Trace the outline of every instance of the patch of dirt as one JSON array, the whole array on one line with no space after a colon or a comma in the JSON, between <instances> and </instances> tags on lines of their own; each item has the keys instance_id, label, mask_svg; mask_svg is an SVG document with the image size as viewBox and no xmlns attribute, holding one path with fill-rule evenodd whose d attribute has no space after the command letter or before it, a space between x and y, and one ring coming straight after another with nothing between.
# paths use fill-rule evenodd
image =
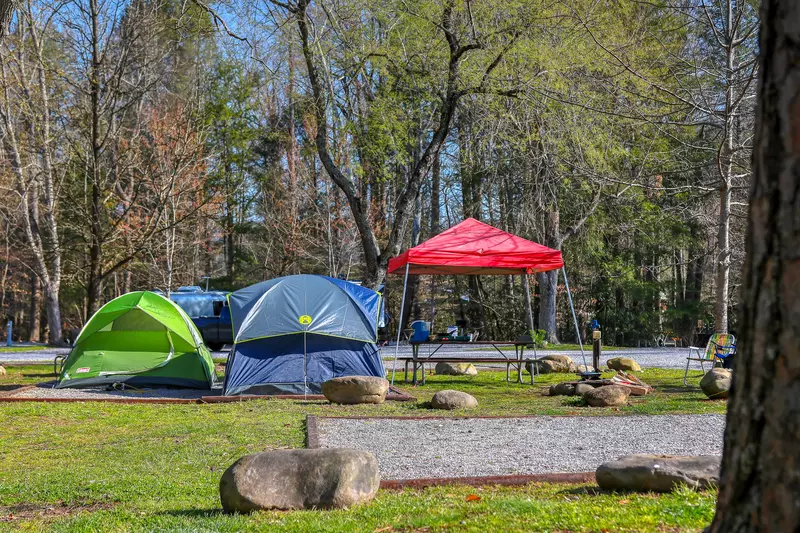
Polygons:
<instances>
[{"instance_id":1,"label":"patch of dirt","mask_svg":"<svg viewBox=\"0 0 800 533\"><path fill-rule=\"evenodd\" d=\"M29 387L29 385L19 384L2 384L0 387L0 396L10 396L20 389L24 388Z\"/></svg>"},{"instance_id":2,"label":"patch of dirt","mask_svg":"<svg viewBox=\"0 0 800 533\"><path fill-rule=\"evenodd\" d=\"M0 523L22 520L54 518L70 516L83 512L92 512L114 508L117 503L101 502L75 502L70 504L66 504L60 500L53 504L34 504L26 503L3 507L0 507Z\"/></svg>"}]
</instances>

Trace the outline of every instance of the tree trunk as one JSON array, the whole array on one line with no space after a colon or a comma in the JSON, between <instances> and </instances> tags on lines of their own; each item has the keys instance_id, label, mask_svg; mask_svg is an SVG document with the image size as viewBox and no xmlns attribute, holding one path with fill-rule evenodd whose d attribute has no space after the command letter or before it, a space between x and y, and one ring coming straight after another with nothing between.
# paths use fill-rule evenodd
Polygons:
<instances>
[{"instance_id":1,"label":"tree trunk","mask_svg":"<svg viewBox=\"0 0 800 533\"><path fill-rule=\"evenodd\" d=\"M50 285L45 284L44 290L45 294L45 304L48 327L48 340L49 344L53 345L62 343L62 338L63 334L61 320L59 293L60 283L51 282Z\"/></svg>"},{"instance_id":2,"label":"tree trunk","mask_svg":"<svg viewBox=\"0 0 800 533\"><path fill-rule=\"evenodd\" d=\"M556 320L556 295L558 271L554 270L536 274L540 290L539 315L539 329L546 331L545 340L549 343L558 344L558 340Z\"/></svg>"},{"instance_id":3,"label":"tree trunk","mask_svg":"<svg viewBox=\"0 0 800 533\"><path fill-rule=\"evenodd\" d=\"M403 311L402 323L406 328L410 323L410 319L416 303L416 298L420 281L418 275L410 275L406 286L405 303L405 307ZM417 246L420 240L421 220L421 213L422 209L420 196L418 195L416 200L413 220L411 242L411 247ZM414 319L421 318L417 316L419 308L418 304L414 314Z\"/></svg>"},{"instance_id":4,"label":"tree trunk","mask_svg":"<svg viewBox=\"0 0 800 533\"><path fill-rule=\"evenodd\" d=\"M711 533L782 532L800 531L800 409L796 391L800 389L800 263L797 256L800 249L800 128L800 64L797 60L797 47L800 42L800 4L793 0L764 0L761 6L760 67L759 108L757 113L753 158L753 185L751 191L738 346L728 409L720 490L716 515L710 529Z\"/></svg>"},{"instance_id":5,"label":"tree trunk","mask_svg":"<svg viewBox=\"0 0 800 533\"><path fill-rule=\"evenodd\" d=\"M730 268L730 244L731 189L727 181L719 190L720 202L719 225L717 240L718 248L716 279L715 318L715 331L722 333L728 332L728 325L729 284Z\"/></svg>"},{"instance_id":6,"label":"tree trunk","mask_svg":"<svg viewBox=\"0 0 800 533\"><path fill-rule=\"evenodd\" d=\"M41 286L39 278L35 274L31 273L31 286L30 299L28 340L32 342L38 342L41 340L40 329L41 321L40 319L41 315L40 311L41 307Z\"/></svg>"},{"instance_id":7,"label":"tree trunk","mask_svg":"<svg viewBox=\"0 0 800 533\"><path fill-rule=\"evenodd\" d=\"M102 290L102 254L103 226L101 216L102 206L101 159L101 150L102 144L100 127L100 94L101 90L100 73L101 60L99 47L100 35L99 20L100 12L97 0L91 0L90 5L91 29L91 54L92 58L89 83L91 106L91 151L90 166L91 200L90 223L90 259L89 278L87 286L87 313L85 319L89 319L99 307L100 297Z\"/></svg>"},{"instance_id":8,"label":"tree trunk","mask_svg":"<svg viewBox=\"0 0 800 533\"><path fill-rule=\"evenodd\" d=\"M430 235L435 236L439 234L440 230L440 208L441 200L440 196L441 186L441 181L440 177L441 173L441 163L440 156L436 156L433 161L431 184L431 200L430 223Z\"/></svg>"}]
</instances>

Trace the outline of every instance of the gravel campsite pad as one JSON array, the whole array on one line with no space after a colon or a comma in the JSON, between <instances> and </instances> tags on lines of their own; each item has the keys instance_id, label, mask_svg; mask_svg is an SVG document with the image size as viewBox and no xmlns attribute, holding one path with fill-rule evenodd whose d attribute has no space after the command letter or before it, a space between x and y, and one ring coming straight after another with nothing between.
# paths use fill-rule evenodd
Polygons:
<instances>
[{"instance_id":1,"label":"gravel campsite pad","mask_svg":"<svg viewBox=\"0 0 800 533\"><path fill-rule=\"evenodd\" d=\"M659 415L654 416L533 417L525 418L401 419L368 419L322 418L318 420L320 447L349 447L369 451L376 455L383 479L401 479L585 472L594 471L600 464L626 454L639 453L687 455L721 455L725 415Z\"/></svg>"},{"instance_id":2,"label":"gravel campsite pad","mask_svg":"<svg viewBox=\"0 0 800 533\"><path fill-rule=\"evenodd\" d=\"M97 400L118 399L182 399L199 400L202 396L219 395L219 390L206 390L171 388L151 388L116 390L107 390L103 388L90 388L84 389L72 388L56 389L52 387L52 383L48 383L37 386L23 389L8 396L15 398L51 399Z\"/></svg>"}]
</instances>

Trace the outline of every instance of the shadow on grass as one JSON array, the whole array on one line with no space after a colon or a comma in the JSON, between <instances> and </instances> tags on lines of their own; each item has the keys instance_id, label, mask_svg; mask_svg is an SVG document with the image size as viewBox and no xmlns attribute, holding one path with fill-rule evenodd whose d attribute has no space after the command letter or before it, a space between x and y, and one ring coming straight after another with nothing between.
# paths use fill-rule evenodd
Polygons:
<instances>
[{"instance_id":1,"label":"shadow on grass","mask_svg":"<svg viewBox=\"0 0 800 533\"><path fill-rule=\"evenodd\" d=\"M656 386L656 392L669 393L679 393L702 392L698 387L686 386L682 385L660 385Z\"/></svg>"},{"instance_id":2,"label":"shadow on grass","mask_svg":"<svg viewBox=\"0 0 800 533\"><path fill-rule=\"evenodd\" d=\"M22 377L31 378L54 378L58 376L54 373L52 372L48 372L46 373L24 373L23 372Z\"/></svg>"},{"instance_id":3,"label":"shadow on grass","mask_svg":"<svg viewBox=\"0 0 800 533\"><path fill-rule=\"evenodd\" d=\"M602 489L595 485L583 485L585 486L574 487L569 489L565 489L557 492L556 494L563 495L584 495L595 496L603 494L610 494L612 491L606 491Z\"/></svg>"},{"instance_id":4,"label":"shadow on grass","mask_svg":"<svg viewBox=\"0 0 800 533\"><path fill-rule=\"evenodd\" d=\"M207 509L189 509L165 511L157 513L157 515L166 516L197 518L209 518L228 515L220 508L211 508Z\"/></svg>"},{"instance_id":5,"label":"shadow on grass","mask_svg":"<svg viewBox=\"0 0 800 533\"><path fill-rule=\"evenodd\" d=\"M495 388L501 391L507 391L509 387L514 387L518 390L530 389L531 385L529 381L521 383L517 383L512 376L512 381L479 381L474 378L468 379L449 378L445 379L432 379L430 375L423 386L421 379L415 387L411 383L399 382L406 388L420 388L425 391L425 387L437 387L446 386L476 388ZM541 383L534 383L534 387L542 385Z\"/></svg>"}]
</instances>

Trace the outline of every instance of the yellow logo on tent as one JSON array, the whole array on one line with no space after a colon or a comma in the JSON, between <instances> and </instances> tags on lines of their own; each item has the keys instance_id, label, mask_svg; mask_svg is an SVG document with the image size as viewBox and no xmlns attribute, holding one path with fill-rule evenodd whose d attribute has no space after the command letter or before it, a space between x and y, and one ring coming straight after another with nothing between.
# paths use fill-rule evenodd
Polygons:
<instances>
[{"instance_id":1,"label":"yellow logo on tent","mask_svg":"<svg viewBox=\"0 0 800 533\"><path fill-rule=\"evenodd\" d=\"M312 323L312 318L308 315L301 315L298 320L300 324L304 325L308 325Z\"/></svg>"}]
</instances>

